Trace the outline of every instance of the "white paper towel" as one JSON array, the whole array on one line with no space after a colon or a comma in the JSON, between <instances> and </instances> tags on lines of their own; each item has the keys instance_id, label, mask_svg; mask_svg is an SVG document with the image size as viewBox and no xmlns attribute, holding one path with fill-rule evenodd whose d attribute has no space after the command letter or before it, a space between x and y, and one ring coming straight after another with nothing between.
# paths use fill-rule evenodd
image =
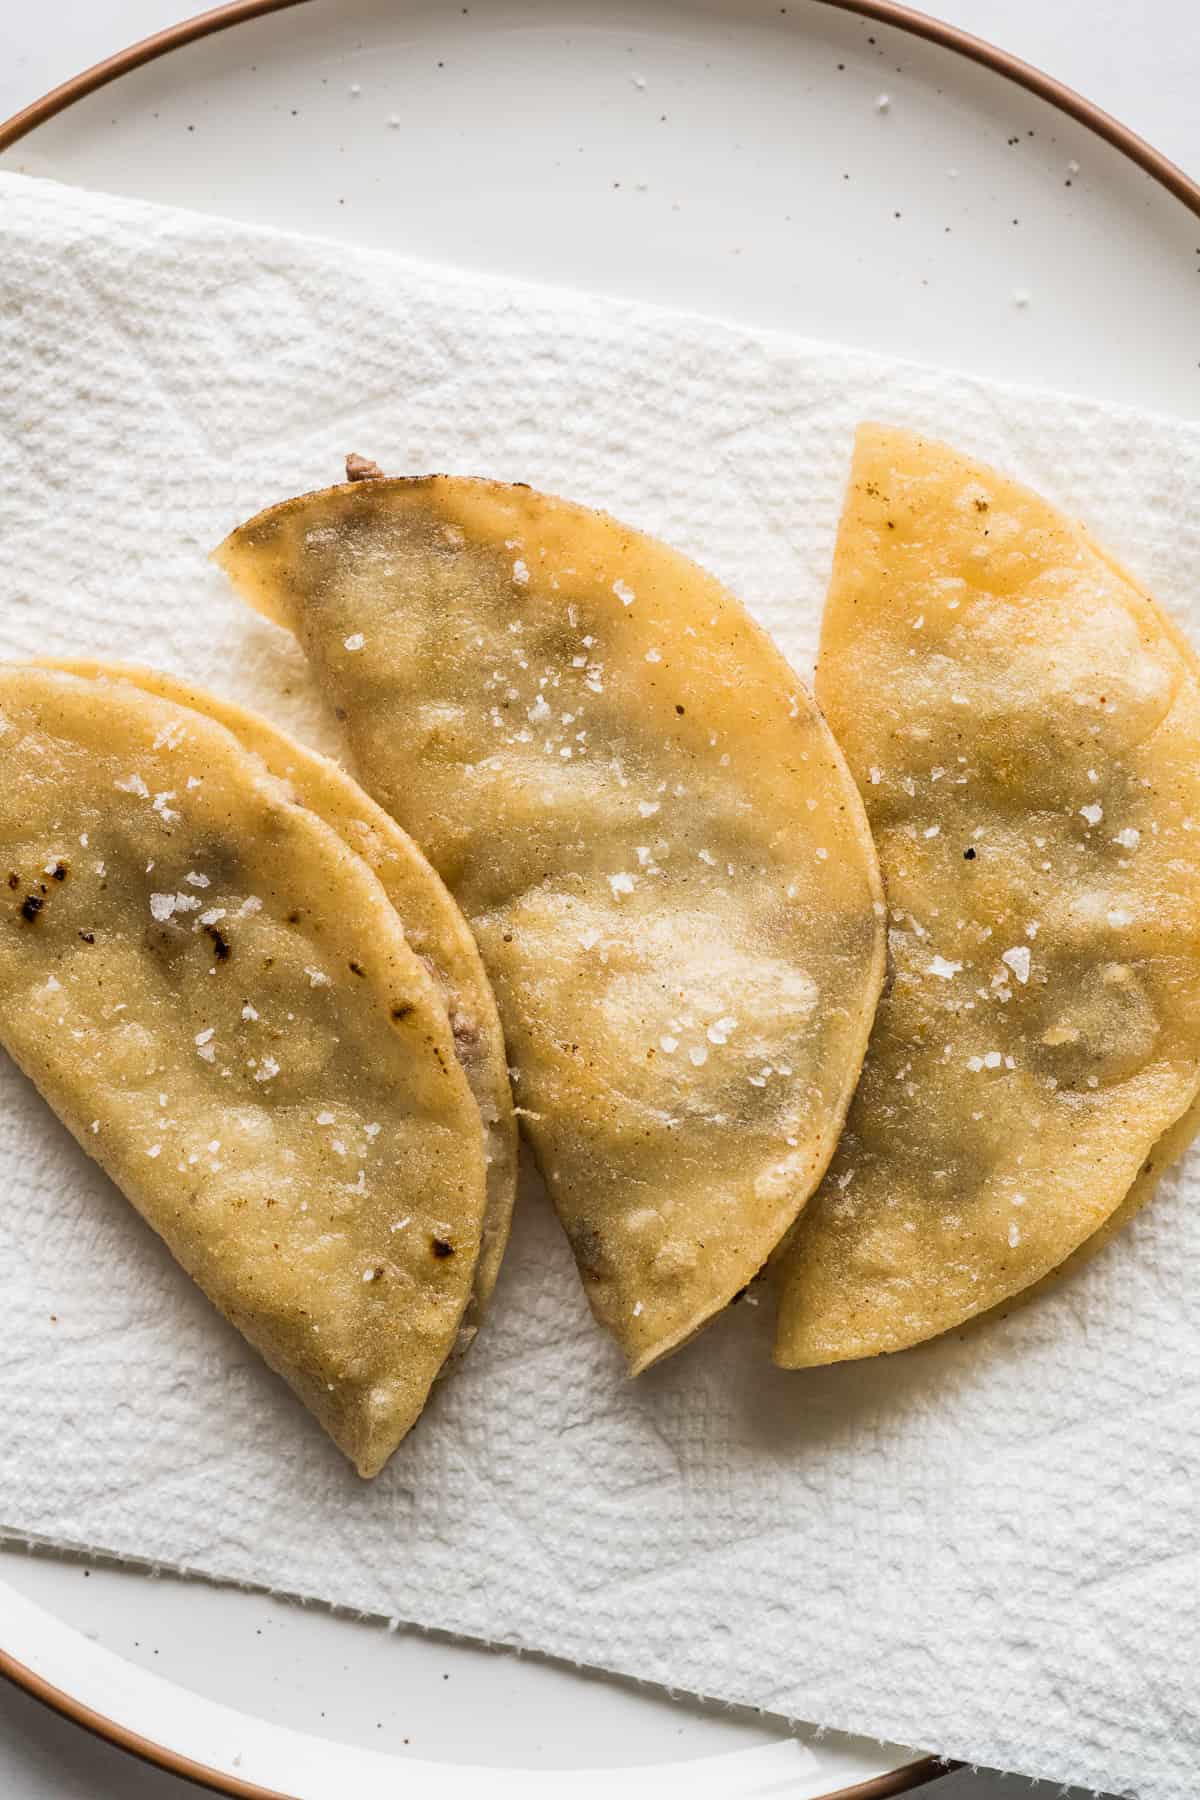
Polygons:
<instances>
[{"instance_id":1,"label":"white paper towel","mask_svg":"<svg viewBox=\"0 0 1200 1800\"><path fill-rule=\"evenodd\" d=\"M561 1233L531 1185L486 1332L381 1479L365 1487L188 1280L7 1063L0 1067L0 1530L259 1583L1006 1768L1163 1800L1192 1800L1200 1745L1200 1517L1200 1228L1194 1163L1114 1247L1052 1297L1001 1323L878 1362L786 1375L769 1364L769 1303L737 1307L690 1348L633 1385L590 1318ZM234 601L205 555L232 525L267 501L336 479L349 449L400 473L441 469L521 480L604 507L692 553L743 596L803 671L809 667L855 421L866 415L918 426L991 458L1084 516L1200 639L1200 428L648 308L505 282L0 176L0 656L86 651L151 661L251 704L328 747L292 643Z\"/></svg>"}]
</instances>

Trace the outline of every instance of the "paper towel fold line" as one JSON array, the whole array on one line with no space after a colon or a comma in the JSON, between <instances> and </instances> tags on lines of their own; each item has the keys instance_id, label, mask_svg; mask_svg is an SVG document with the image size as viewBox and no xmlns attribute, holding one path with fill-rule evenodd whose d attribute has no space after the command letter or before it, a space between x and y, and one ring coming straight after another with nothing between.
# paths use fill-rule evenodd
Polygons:
<instances>
[{"instance_id":1,"label":"paper towel fold line","mask_svg":"<svg viewBox=\"0 0 1200 1800\"><path fill-rule=\"evenodd\" d=\"M1 1371L0 1532L74 1544L496 1641L508 1634L561 1659L1046 1778L1189 1800L1200 1742L1192 1591L1200 1544L1200 1325L1189 1302L1200 1268L1195 1162L1188 1163L1122 1239L1057 1293L1005 1321L882 1362L786 1375L770 1367L768 1307L736 1309L678 1357L631 1385L590 1320L560 1232L537 1191L527 1188L492 1316L467 1360L373 1489L361 1489L278 1384L219 1320L12 1067L0 1064L0 1286L11 1350ZM289 639L236 604L205 557L233 524L281 495L336 479L348 449L398 471L438 468L523 480L608 509L690 553L740 593L801 669L810 663L855 422L873 415L936 433L1026 479L1085 520L1200 641L1200 427L655 309L512 283L0 175L6 256L0 272L0 655L95 653L157 663L251 705L323 748L335 744Z\"/></svg>"}]
</instances>

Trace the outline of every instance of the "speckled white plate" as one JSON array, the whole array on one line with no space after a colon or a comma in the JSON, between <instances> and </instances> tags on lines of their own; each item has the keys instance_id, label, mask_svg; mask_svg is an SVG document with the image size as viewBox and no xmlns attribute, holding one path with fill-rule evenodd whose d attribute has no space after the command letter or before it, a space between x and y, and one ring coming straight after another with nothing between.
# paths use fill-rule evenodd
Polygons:
<instances>
[{"instance_id":1,"label":"speckled white plate","mask_svg":"<svg viewBox=\"0 0 1200 1800\"><path fill-rule=\"evenodd\" d=\"M1041 98L1013 82L1037 78L947 30L932 44L888 0L861 0L862 18L827 0L351 0L323 0L248 20L149 62L41 124L6 153L3 164L81 184L483 268L668 303L1171 412L1200 413L1200 336L1195 299L1198 192L1116 127L1068 97ZM83 1722L227 1793L318 1800L405 1794L648 1794L825 1796L850 1790L864 1800L907 1791L936 1772L916 1752L802 1732L539 1662L306 1610L263 1596L8 1550L0 1551L0 1665Z\"/></svg>"}]
</instances>

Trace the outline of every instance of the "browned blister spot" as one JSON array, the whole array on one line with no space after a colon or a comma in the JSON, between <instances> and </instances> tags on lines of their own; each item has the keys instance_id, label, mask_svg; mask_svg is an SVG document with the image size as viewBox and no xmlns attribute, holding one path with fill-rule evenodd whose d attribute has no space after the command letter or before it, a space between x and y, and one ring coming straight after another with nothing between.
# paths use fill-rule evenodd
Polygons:
<instances>
[{"instance_id":1,"label":"browned blister spot","mask_svg":"<svg viewBox=\"0 0 1200 1800\"><path fill-rule=\"evenodd\" d=\"M346 456L345 462L346 478L350 482L384 479L384 473L377 463L356 453L351 453Z\"/></svg>"}]
</instances>

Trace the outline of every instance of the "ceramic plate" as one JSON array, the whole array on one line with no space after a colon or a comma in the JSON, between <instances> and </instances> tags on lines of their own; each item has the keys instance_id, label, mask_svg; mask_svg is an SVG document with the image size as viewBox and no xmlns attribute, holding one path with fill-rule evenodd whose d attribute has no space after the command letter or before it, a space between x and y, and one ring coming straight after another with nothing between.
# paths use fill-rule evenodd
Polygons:
<instances>
[{"instance_id":1,"label":"ceramic plate","mask_svg":"<svg viewBox=\"0 0 1200 1800\"><path fill-rule=\"evenodd\" d=\"M510 274L669 304L1172 412L1200 412L1195 307L1198 190L1112 121L1001 54L883 1L741 0L347 0L294 6L245 2L208 17L209 35L167 32L144 54L114 58L115 82L49 97L7 133L4 165L88 186ZM905 1792L938 1773L917 1751L831 1737L553 1665L212 1586L8 1549L0 1550L0 1669L117 1741L229 1794L320 1800L390 1795L499 1796L682 1793L731 1800L785 1791L795 1800L850 1793L864 1800Z\"/></svg>"}]
</instances>

